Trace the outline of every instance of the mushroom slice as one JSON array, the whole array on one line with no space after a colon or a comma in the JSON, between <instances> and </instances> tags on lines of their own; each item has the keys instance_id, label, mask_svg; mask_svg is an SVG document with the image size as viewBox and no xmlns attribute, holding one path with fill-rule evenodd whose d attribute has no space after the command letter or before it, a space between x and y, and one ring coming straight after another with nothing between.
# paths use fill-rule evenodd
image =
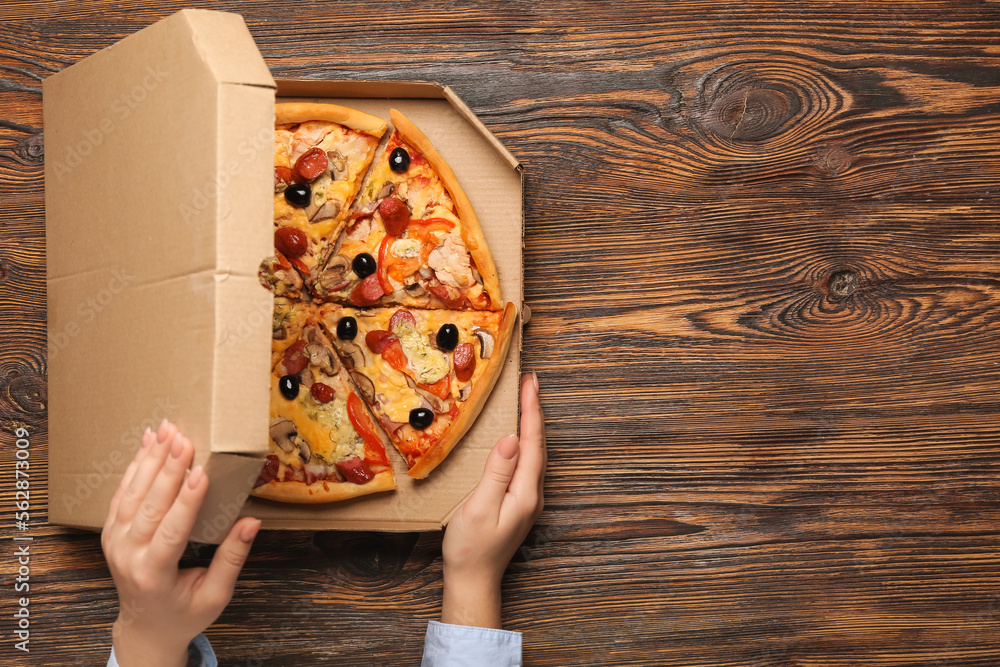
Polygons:
<instances>
[{"instance_id":1,"label":"mushroom slice","mask_svg":"<svg viewBox=\"0 0 1000 667\"><path fill-rule=\"evenodd\" d=\"M336 373L337 362L331 350L324 345L314 342L309 344L305 347L304 351L309 357L309 363L321 369L327 376L332 376Z\"/></svg>"},{"instance_id":2,"label":"mushroom slice","mask_svg":"<svg viewBox=\"0 0 1000 667\"><path fill-rule=\"evenodd\" d=\"M306 366L298 375L300 385L306 388L310 388L314 383L314 378L311 370Z\"/></svg>"},{"instance_id":3,"label":"mushroom slice","mask_svg":"<svg viewBox=\"0 0 1000 667\"><path fill-rule=\"evenodd\" d=\"M343 177L347 176L347 165L346 160L342 153L339 150L334 149L326 151L331 171L331 176L334 181L339 180Z\"/></svg>"},{"instance_id":4,"label":"mushroom slice","mask_svg":"<svg viewBox=\"0 0 1000 667\"><path fill-rule=\"evenodd\" d=\"M418 283L413 283L404 287L406 294L412 297L421 297L427 293L426 289Z\"/></svg>"},{"instance_id":5,"label":"mushroom slice","mask_svg":"<svg viewBox=\"0 0 1000 667\"><path fill-rule=\"evenodd\" d=\"M495 344L494 336L482 329L474 329L474 333L480 342L480 357L485 359L491 357Z\"/></svg>"},{"instance_id":6,"label":"mushroom slice","mask_svg":"<svg viewBox=\"0 0 1000 667\"><path fill-rule=\"evenodd\" d=\"M374 384L370 378L360 373L353 371L349 374L359 390L369 404L374 403L376 393Z\"/></svg>"},{"instance_id":7,"label":"mushroom slice","mask_svg":"<svg viewBox=\"0 0 1000 667\"><path fill-rule=\"evenodd\" d=\"M328 200L314 210L309 216L310 222L314 224L334 218L341 211L341 203L334 201ZM308 208L306 213L309 214Z\"/></svg>"},{"instance_id":8,"label":"mushroom slice","mask_svg":"<svg viewBox=\"0 0 1000 667\"><path fill-rule=\"evenodd\" d=\"M404 374L407 385L413 389L429 406L435 413L446 413L449 409L446 403L436 395L419 387L413 379Z\"/></svg>"},{"instance_id":9,"label":"mushroom slice","mask_svg":"<svg viewBox=\"0 0 1000 667\"><path fill-rule=\"evenodd\" d=\"M333 255L329 260L324 268L320 273L314 284L323 293L332 292L342 289L349 283L347 276L351 268L351 263L347 258L341 255Z\"/></svg>"},{"instance_id":10,"label":"mushroom slice","mask_svg":"<svg viewBox=\"0 0 1000 667\"><path fill-rule=\"evenodd\" d=\"M370 365L373 361L364 347L358 345L352 341L343 341L340 346L341 350L346 357L353 368L364 368Z\"/></svg>"},{"instance_id":11,"label":"mushroom slice","mask_svg":"<svg viewBox=\"0 0 1000 667\"><path fill-rule=\"evenodd\" d=\"M309 444L299 436L295 437L300 459L304 463L308 463L312 457L312 450Z\"/></svg>"},{"instance_id":12,"label":"mushroom slice","mask_svg":"<svg viewBox=\"0 0 1000 667\"><path fill-rule=\"evenodd\" d=\"M386 181L380 190L375 199L379 200L392 195L394 192L395 188L394 184L390 181Z\"/></svg>"},{"instance_id":13,"label":"mushroom slice","mask_svg":"<svg viewBox=\"0 0 1000 667\"><path fill-rule=\"evenodd\" d=\"M279 417L272 420L269 430L269 435L274 442L284 451L289 452L293 451L296 446L292 439L297 433L296 427L292 421L288 419Z\"/></svg>"},{"instance_id":14,"label":"mushroom slice","mask_svg":"<svg viewBox=\"0 0 1000 667\"><path fill-rule=\"evenodd\" d=\"M272 330L272 340L283 340L287 337L287 333L284 327L281 326Z\"/></svg>"},{"instance_id":15,"label":"mushroom slice","mask_svg":"<svg viewBox=\"0 0 1000 667\"><path fill-rule=\"evenodd\" d=\"M460 391L459 395L458 400L463 402L467 400L471 393L472 389L472 385L464 385Z\"/></svg>"}]
</instances>

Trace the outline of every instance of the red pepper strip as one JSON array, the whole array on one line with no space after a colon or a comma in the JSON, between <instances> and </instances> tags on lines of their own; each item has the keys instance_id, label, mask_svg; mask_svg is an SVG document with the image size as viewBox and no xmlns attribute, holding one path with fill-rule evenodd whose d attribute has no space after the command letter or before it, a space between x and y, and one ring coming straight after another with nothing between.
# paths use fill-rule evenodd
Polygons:
<instances>
[{"instance_id":1,"label":"red pepper strip","mask_svg":"<svg viewBox=\"0 0 1000 667\"><path fill-rule=\"evenodd\" d=\"M384 465L389 463L385 456L383 443L377 434L360 398L353 392L348 396L347 405L348 417L355 430L361 435L367 446L366 450L367 458L373 463Z\"/></svg>"},{"instance_id":2,"label":"red pepper strip","mask_svg":"<svg viewBox=\"0 0 1000 667\"><path fill-rule=\"evenodd\" d=\"M396 237L387 235L382 241L378 252L377 269L377 274L379 283L385 294L391 294L394 290L387 276L388 265L387 258L389 245L396 240Z\"/></svg>"}]
</instances>

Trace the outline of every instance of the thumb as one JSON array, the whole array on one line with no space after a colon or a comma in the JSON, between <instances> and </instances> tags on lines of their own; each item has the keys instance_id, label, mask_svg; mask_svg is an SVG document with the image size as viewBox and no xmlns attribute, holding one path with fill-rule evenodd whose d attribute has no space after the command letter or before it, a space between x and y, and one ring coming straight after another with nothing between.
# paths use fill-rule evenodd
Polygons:
<instances>
[{"instance_id":1,"label":"thumb","mask_svg":"<svg viewBox=\"0 0 1000 667\"><path fill-rule=\"evenodd\" d=\"M483 476L473 496L477 501L495 509L498 514L499 509L514 473L517 463L519 448L517 435L510 435L499 440L490 453L485 465Z\"/></svg>"},{"instance_id":2,"label":"thumb","mask_svg":"<svg viewBox=\"0 0 1000 667\"><path fill-rule=\"evenodd\" d=\"M208 599L216 603L223 601L223 608L231 598L238 577L249 553L253 542L261 524L260 520L247 517L236 522L225 539L216 551L202 585L202 591Z\"/></svg>"}]
</instances>

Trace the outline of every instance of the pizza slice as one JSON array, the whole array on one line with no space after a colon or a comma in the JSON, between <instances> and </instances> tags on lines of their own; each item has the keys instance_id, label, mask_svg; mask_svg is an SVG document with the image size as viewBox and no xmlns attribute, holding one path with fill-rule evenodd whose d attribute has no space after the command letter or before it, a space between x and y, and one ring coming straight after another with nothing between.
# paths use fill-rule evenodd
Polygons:
<instances>
[{"instance_id":1,"label":"pizza slice","mask_svg":"<svg viewBox=\"0 0 1000 667\"><path fill-rule=\"evenodd\" d=\"M323 274L324 256L338 237L388 124L384 120L353 109L330 104L300 103L276 104L274 159L274 187L275 257L264 261L260 271L261 281L277 295L301 296L302 280L308 285L319 283L322 289L339 288L340 275ZM301 280L287 273L288 266L294 267Z\"/></svg>"},{"instance_id":2,"label":"pizza slice","mask_svg":"<svg viewBox=\"0 0 1000 667\"><path fill-rule=\"evenodd\" d=\"M258 497L292 503L318 503L342 500L396 488L392 467L386 455L386 442L351 382L331 343L318 323L316 306L276 298L273 332L269 443L266 461L252 491Z\"/></svg>"},{"instance_id":3,"label":"pizza slice","mask_svg":"<svg viewBox=\"0 0 1000 667\"><path fill-rule=\"evenodd\" d=\"M394 108L390 117L395 128L382 155L372 169L332 253L326 260L324 275L334 276L340 270L343 284L333 279L315 283L314 292L319 299L365 307L376 305L400 305L417 308L499 310L503 308L496 268L474 211L450 166L442 159L425 135Z\"/></svg>"},{"instance_id":4,"label":"pizza slice","mask_svg":"<svg viewBox=\"0 0 1000 667\"><path fill-rule=\"evenodd\" d=\"M395 447L405 459L412 477L423 478L445 459L471 426L481 410L503 368L512 335L516 314L515 306L509 302L502 311L461 311L384 308L363 310L327 303L320 307L320 320L349 369L353 379Z\"/></svg>"}]
</instances>

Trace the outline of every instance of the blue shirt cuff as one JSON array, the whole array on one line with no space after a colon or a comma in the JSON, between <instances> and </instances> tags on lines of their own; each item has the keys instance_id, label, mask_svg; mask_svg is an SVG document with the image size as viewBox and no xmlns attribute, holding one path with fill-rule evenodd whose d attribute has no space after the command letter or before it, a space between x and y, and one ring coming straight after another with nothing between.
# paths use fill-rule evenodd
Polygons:
<instances>
[{"instance_id":1,"label":"blue shirt cuff","mask_svg":"<svg viewBox=\"0 0 1000 667\"><path fill-rule=\"evenodd\" d=\"M423 658L420 667L466 667L471 664L480 667L519 667L522 663L522 633L498 629L474 627L448 624L430 620L426 631Z\"/></svg>"},{"instance_id":2,"label":"blue shirt cuff","mask_svg":"<svg viewBox=\"0 0 1000 667\"><path fill-rule=\"evenodd\" d=\"M189 667L218 667L218 662L213 650L208 640L203 634L200 634L192 640L188 647L188 663ZM114 651L112 646L111 654L106 667L119 667Z\"/></svg>"}]
</instances>

